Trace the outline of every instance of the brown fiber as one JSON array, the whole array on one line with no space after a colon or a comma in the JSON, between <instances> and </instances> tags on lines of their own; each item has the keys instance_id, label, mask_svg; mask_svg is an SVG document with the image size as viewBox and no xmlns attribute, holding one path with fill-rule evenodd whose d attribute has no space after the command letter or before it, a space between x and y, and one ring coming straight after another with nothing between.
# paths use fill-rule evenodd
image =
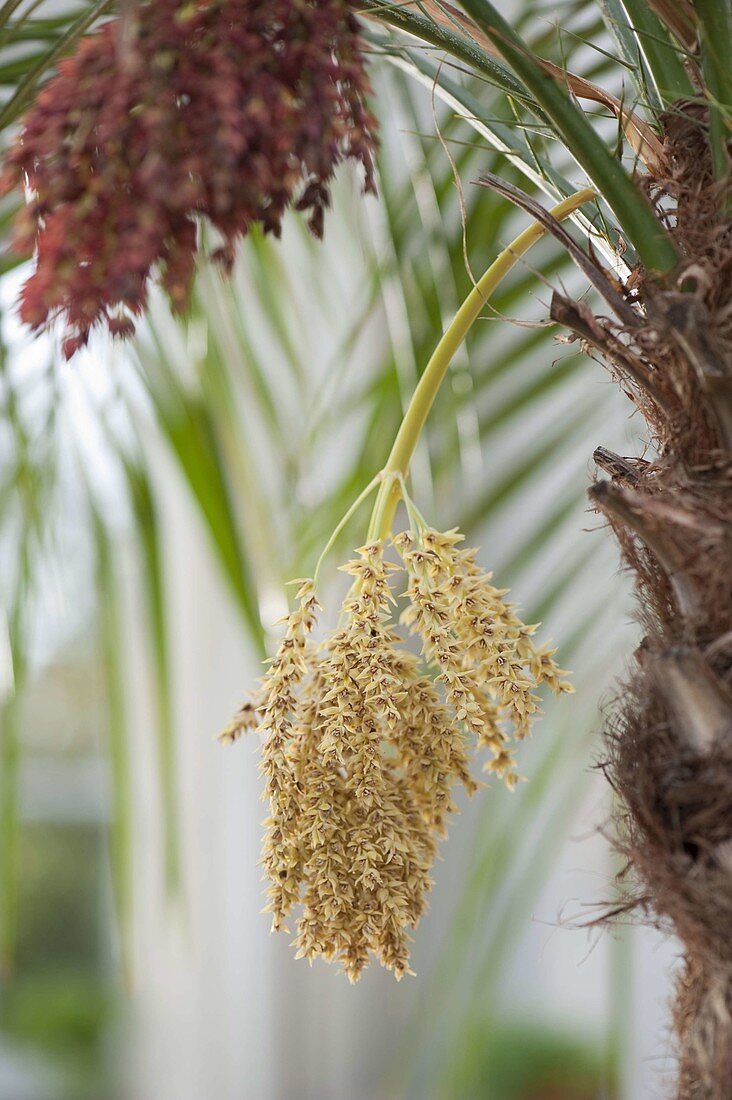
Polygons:
<instances>
[{"instance_id":1,"label":"brown fiber","mask_svg":"<svg viewBox=\"0 0 732 1100\"><path fill-rule=\"evenodd\" d=\"M732 1093L732 454L732 223L726 210L729 199L712 180L703 109L692 103L680 103L665 116L664 168L644 182L660 216L667 224L682 257L675 285L661 287L643 272L636 272L634 296L643 322L632 334L613 332L646 373L629 374L612 354L609 365L647 420L650 460L622 459L598 448L597 463L612 476L591 489L593 503L615 529L625 563L635 577L639 621L644 632L606 734L606 772L618 796L617 829L629 868L622 880L629 904L643 908L648 919L674 930L682 942L685 959L674 1010L679 1060L677 1095L682 1100L729 1100Z\"/></svg>"}]
</instances>

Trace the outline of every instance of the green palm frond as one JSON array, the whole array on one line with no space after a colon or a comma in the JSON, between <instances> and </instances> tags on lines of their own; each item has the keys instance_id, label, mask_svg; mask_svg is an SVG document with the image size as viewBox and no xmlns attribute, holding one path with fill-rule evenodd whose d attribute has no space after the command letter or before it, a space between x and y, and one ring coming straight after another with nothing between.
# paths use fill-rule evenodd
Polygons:
<instances>
[{"instance_id":1,"label":"green palm frond","mask_svg":"<svg viewBox=\"0 0 732 1100\"><path fill-rule=\"evenodd\" d=\"M87 0L70 4L60 11L56 10L52 18L38 16L39 0L6 0L0 7L0 89L7 89L0 108L0 133L15 122L60 58L72 51L77 41L113 8L113 0Z\"/></svg>"},{"instance_id":2,"label":"green palm frond","mask_svg":"<svg viewBox=\"0 0 732 1100\"><path fill-rule=\"evenodd\" d=\"M606 200L622 228L648 268L666 275L675 265L677 257L669 238L639 189L615 158L586 116L560 81L548 72L545 65L494 6L486 0L466 0L463 6L489 41L533 98L532 106L549 119L554 136L560 139ZM410 26L410 33L419 36L421 27ZM376 1L371 8L377 15L380 4ZM408 21L415 17L409 14Z\"/></svg>"},{"instance_id":3,"label":"green palm frond","mask_svg":"<svg viewBox=\"0 0 732 1100\"><path fill-rule=\"evenodd\" d=\"M645 0L614 0L610 3L605 2L613 26L618 29L625 28L625 33L632 35L652 83L654 98L659 107L665 108L677 99L693 96L694 89L684 67L678 48L672 41L664 25Z\"/></svg>"},{"instance_id":4,"label":"green palm frond","mask_svg":"<svg viewBox=\"0 0 732 1100\"><path fill-rule=\"evenodd\" d=\"M157 504L148 472L142 463L131 459L120 449L120 460L124 469L130 501L133 509L139 546L142 558L151 653L154 667L154 689L157 711L158 767L166 886L171 894L178 894L180 883L179 827L177 816L176 752L169 645L169 627L160 526ZM120 730L123 726L124 716L114 709L110 715L110 730L114 742L120 740ZM113 587L113 578L108 575L100 577L102 591ZM112 603L107 610L108 616L115 618L115 609ZM100 552L100 569L109 568ZM123 783L123 761L119 762L120 779ZM113 631L113 623L107 629Z\"/></svg>"},{"instance_id":5,"label":"green palm frond","mask_svg":"<svg viewBox=\"0 0 732 1100\"><path fill-rule=\"evenodd\" d=\"M730 51L732 47L732 9L728 3L711 0L695 0L695 6L701 34L702 66L710 114L710 132L712 151L716 175L721 178L729 173L730 167L728 143L732 126L732 78L729 65Z\"/></svg>"}]
</instances>

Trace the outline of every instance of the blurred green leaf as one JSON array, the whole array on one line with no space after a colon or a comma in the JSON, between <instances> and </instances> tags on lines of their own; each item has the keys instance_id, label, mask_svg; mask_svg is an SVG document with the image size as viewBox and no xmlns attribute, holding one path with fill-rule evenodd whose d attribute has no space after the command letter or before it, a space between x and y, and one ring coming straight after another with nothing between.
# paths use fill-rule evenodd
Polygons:
<instances>
[{"instance_id":1,"label":"blurred green leaf","mask_svg":"<svg viewBox=\"0 0 732 1100\"><path fill-rule=\"evenodd\" d=\"M139 353L144 377L158 422L181 467L182 472L205 521L226 577L235 595L244 620L257 650L264 656L264 639L257 601L256 585L244 551L236 520L227 472L223 461L216 423L209 408L198 394L190 393L179 382L164 349L158 342L156 358L140 347Z\"/></svg>"},{"instance_id":2,"label":"blurred green leaf","mask_svg":"<svg viewBox=\"0 0 732 1100\"><path fill-rule=\"evenodd\" d=\"M154 689L157 708L158 769L162 812L163 845L166 885L173 896L180 888L179 830L177 812L176 762L167 607L165 591L163 554L156 503L147 473L143 466L124 456L122 460L135 517L142 559L151 652L154 668Z\"/></svg>"},{"instance_id":3,"label":"blurred green leaf","mask_svg":"<svg viewBox=\"0 0 732 1100\"><path fill-rule=\"evenodd\" d=\"M106 687L109 759L111 783L109 845L117 928L120 945L121 970L125 983L129 986L132 974L132 821L133 810L130 781L128 733L125 700L124 656L118 583L114 565L112 540L98 511L90 504L92 525L96 544L97 586L100 616L100 640Z\"/></svg>"},{"instance_id":4,"label":"blurred green leaf","mask_svg":"<svg viewBox=\"0 0 732 1100\"><path fill-rule=\"evenodd\" d=\"M29 55L24 59L22 68L17 74L13 92L0 109L0 131L16 120L31 99L40 82L60 57L72 50L78 39L94 26L98 19L112 8L113 0L92 0L77 16L75 11L69 14L66 28L41 56ZM6 21L5 33L0 44L4 49L13 42L15 26L10 30ZM25 24L26 32L29 24Z\"/></svg>"}]
</instances>

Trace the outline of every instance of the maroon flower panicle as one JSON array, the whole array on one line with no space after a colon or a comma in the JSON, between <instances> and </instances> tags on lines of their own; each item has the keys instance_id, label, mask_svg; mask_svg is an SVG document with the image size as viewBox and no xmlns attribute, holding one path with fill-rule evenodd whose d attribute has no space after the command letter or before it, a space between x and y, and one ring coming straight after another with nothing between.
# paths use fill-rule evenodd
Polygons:
<instances>
[{"instance_id":1,"label":"maroon flower panicle","mask_svg":"<svg viewBox=\"0 0 732 1100\"><path fill-rule=\"evenodd\" d=\"M116 334L129 335L146 303L148 279L154 268L177 310L185 308L194 267L199 216L206 216L223 238L214 258L229 267L237 240L253 223L279 236L283 214L289 206L307 213L311 230L320 237L334 169L346 157L362 163L366 190L374 190L373 158L376 124L364 101L369 90L355 18L343 0L151 0L139 3L82 42L41 91L25 118L19 138L7 157L2 189L27 185L30 197L15 226L14 247L23 253L36 248L36 268L21 292L20 317L36 330L58 315L66 324L65 354L70 357L100 321Z\"/></svg>"}]
</instances>

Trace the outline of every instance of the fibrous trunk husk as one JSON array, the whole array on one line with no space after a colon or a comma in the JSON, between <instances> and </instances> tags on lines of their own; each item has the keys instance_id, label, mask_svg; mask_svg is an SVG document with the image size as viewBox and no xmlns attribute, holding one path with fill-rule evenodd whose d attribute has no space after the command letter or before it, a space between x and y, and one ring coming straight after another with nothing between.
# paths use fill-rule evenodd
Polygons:
<instances>
[{"instance_id":1,"label":"fibrous trunk husk","mask_svg":"<svg viewBox=\"0 0 732 1100\"><path fill-rule=\"evenodd\" d=\"M630 906L641 906L649 919L673 929L683 945L684 959L674 1010L679 1065L677 1092L678 1100L730 1100L732 1091L732 339L732 197L712 177L703 107L681 102L665 117L664 169L647 183L660 218L666 221L682 257L675 284L662 286L638 270L630 296L643 322L629 333L590 313L586 306L555 295L552 315L601 355L648 422L648 451L643 459L619 457L601 447L594 454L602 475L590 491L592 503L614 529L626 564L634 576L643 636L606 733L606 772L616 792L618 834L629 865L623 880Z\"/></svg>"}]
</instances>

